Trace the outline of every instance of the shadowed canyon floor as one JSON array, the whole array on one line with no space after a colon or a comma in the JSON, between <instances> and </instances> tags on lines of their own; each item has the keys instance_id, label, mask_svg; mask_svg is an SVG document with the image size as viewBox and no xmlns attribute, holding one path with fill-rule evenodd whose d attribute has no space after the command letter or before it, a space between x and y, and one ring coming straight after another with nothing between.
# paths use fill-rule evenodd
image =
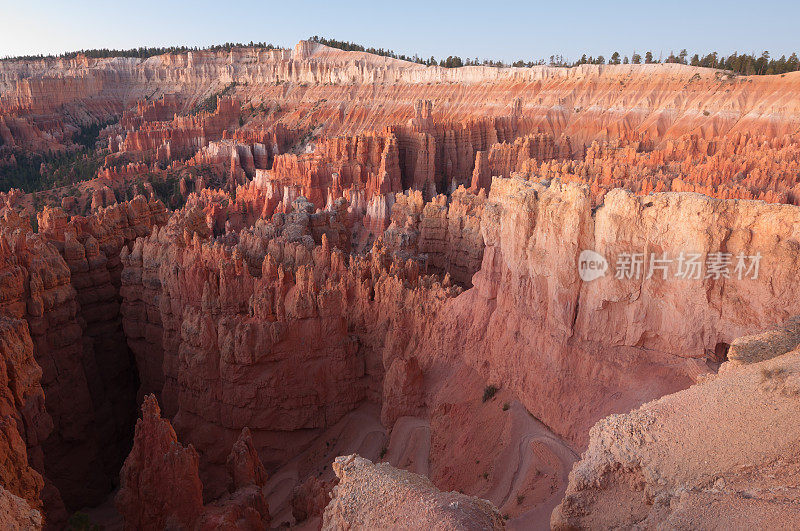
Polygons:
<instances>
[{"instance_id":1,"label":"shadowed canyon floor","mask_svg":"<svg viewBox=\"0 0 800 531\"><path fill-rule=\"evenodd\" d=\"M800 524L797 489L800 316L800 73L750 77L678 64L510 68L438 68L301 41L293 50L239 49L168 54L144 59L52 59L0 62L0 181L8 190L0 195L0 523L4 526L60 528L94 522L112 529L213 529L434 527L452 529L616 527L757 527ZM586 249L607 261L597 278L586 279L580 267ZM76 141L95 130L88 147Z\"/></svg>"}]
</instances>

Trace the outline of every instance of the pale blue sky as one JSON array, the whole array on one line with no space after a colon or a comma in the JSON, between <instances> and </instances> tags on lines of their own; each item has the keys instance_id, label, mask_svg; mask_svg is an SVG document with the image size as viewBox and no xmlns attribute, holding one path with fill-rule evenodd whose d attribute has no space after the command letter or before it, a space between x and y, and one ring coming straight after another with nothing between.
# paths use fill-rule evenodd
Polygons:
<instances>
[{"instance_id":1,"label":"pale blue sky","mask_svg":"<svg viewBox=\"0 0 800 531\"><path fill-rule=\"evenodd\" d=\"M797 26L800 19L800 2L764 0L758 2L733 0L709 2L676 0L671 2L625 1L594 2L522 1L514 2L430 1L278 2L150 1L89 1L81 2L0 0L0 56L59 52L90 48L122 48L178 45L199 46L227 42L264 41L291 47L300 39L314 34L386 48L410 55L445 57L452 55L506 60L547 58L554 53L574 60L584 53L607 56L617 50L624 55L651 49L656 56L685 48L692 52L718 51L726 55L734 51L759 53L768 49L774 57L800 49Z\"/></svg>"}]
</instances>

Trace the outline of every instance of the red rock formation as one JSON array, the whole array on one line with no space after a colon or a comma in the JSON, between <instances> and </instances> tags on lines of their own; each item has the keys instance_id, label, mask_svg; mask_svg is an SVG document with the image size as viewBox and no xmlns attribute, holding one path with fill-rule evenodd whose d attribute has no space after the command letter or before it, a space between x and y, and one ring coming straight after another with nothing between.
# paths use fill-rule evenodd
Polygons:
<instances>
[{"instance_id":1,"label":"red rock formation","mask_svg":"<svg viewBox=\"0 0 800 531\"><path fill-rule=\"evenodd\" d=\"M240 128L233 131L232 137L235 141L252 146L255 169L268 169L272 167L275 155L286 152L299 141L302 135L299 131L288 127L282 123L278 122L267 126L263 125L257 128ZM255 104L251 103L251 107Z\"/></svg>"},{"instance_id":2,"label":"red rock formation","mask_svg":"<svg viewBox=\"0 0 800 531\"><path fill-rule=\"evenodd\" d=\"M168 420L161 418L160 410L154 397L148 394L142 407L142 418L137 421L133 447L120 473L120 489L116 498L116 505L128 529L159 529L172 528L191 529L203 510L202 486L198 473L199 459L197 453L191 445L184 447L178 442L177 437Z\"/></svg>"},{"instance_id":3,"label":"red rock formation","mask_svg":"<svg viewBox=\"0 0 800 531\"><path fill-rule=\"evenodd\" d=\"M2 193L0 337L16 356L0 356L8 374L24 367L25 385L13 374L0 392L9 466L2 471L5 487L56 523L61 494L71 508L99 501L112 487L135 414L135 399L154 392L181 438L199 451L184 450L167 420L145 415L181 457L180 472L197 499L201 477L208 504L193 501L185 513L161 506L145 510L164 477L129 485L124 503L130 527L177 517L184 526L262 528L270 523L266 492L277 499L282 516L292 503L296 520L320 516L332 478L315 475L343 442L424 474L438 486L488 497L520 528L543 522L565 485L564 469L576 458L570 450L585 449L594 422L706 379L727 356L737 364L761 355L733 339L800 311L795 283L800 225L796 207L698 196L800 204L797 75L746 77L677 65L441 69L302 42L293 50L176 53L148 59L67 59L0 63L0 165L15 165L22 150L71 150L79 126L122 117L99 136L112 152L95 178L78 185L34 194ZM625 253L717 253L762 257L759 278L615 278L616 258ZM608 275L582 282L576 266L581 250L595 250L610 259ZM164 456L144 435L126 473L149 473L141 455ZM44 202L93 215L72 217L50 207L41 211L35 236L28 221ZM185 115L196 103L223 91L215 112ZM564 525L598 523L565 503ZM579 503L593 504L596 492L573 485ZM292 498L289 487L267 486L274 471L279 480L302 485ZM177 208L171 215L154 197L157 191ZM151 196L118 204L133 189Z\"/></svg>"},{"instance_id":4,"label":"red rock formation","mask_svg":"<svg viewBox=\"0 0 800 531\"><path fill-rule=\"evenodd\" d=\"M131 342L138 357L143 388L158 391L181 436L196 443L206 459L204 473L214 476L242 426L248 426L268 467L285 461L309 443L314 433L334 423L366 397L374 371L381 371L348 331L349 306L365 300L388 273L418 283L419 270L412 265L393 264L380 254L347 263L342 252L331 250L324 235L320 246L315 248L306 213L301 210L288 214L280 225L257 223L253 228L227 235L228 243L203 241L208 229L199 234L190 231L199 213L191 208L145 240L138 240L131 254L123 257L127 271L123 283L123 313L130 338L153 338L145 343ZM215 433L213 438L197 439L200 433ZM317 337L305 344L301 337ZM218 478L208 484L220 486ZM171 302L156 306L158 300Z\"/></svg>"},{"instance_id":5,"label":"red rock formation","mask_svg":"<svg viewBox=\"0 0 800 531\"><path fill-rule=\"evenodd\" d=\"M4 247L2 269L6 271L4 313L12 318L25 319L28 323L35 358L42 370L41 385L45 392L47 410L51 415L54 425L51 435L42 441L46 474L58 487L67 502L103 494L108 488L99 465L96 442L92 435L94 418L91 396L84 367L84 347L82 339L82 328L77 315L79 308L75 290L70 283L70 270L58 252L39 236L18 231L12 234L3 233Z\"/></svg>"},{"instance_id":6,"label":"red rock formation","mask_svg":"<svg viewBox=\"0 0 800 531\"><path fill-rule=\"evenodd\" d=\"M300 43L295 51L249 49L167 55L148 60L79 58L5 63L0 73L0 108L6 113L48 114L62 107L81 107L92 116L108 116L109 111L122 112L117 98L123 86L133 98L151 97L153 79L163 80L160 93L191 102L223 88L220 78L246 82L256 105L279 102L292 122L328 122L331 135L373 130L415 118L417 101L452 102L447 110L437 110L449 119L460 120L498 108L512 109L553 134L620 136L631 130L651 131L660 135L678 136L693 129L712 134L759 129L780 135L791 130L791 119L777 124L770 118L777 109L784 115L798 111L790 93L798 75L736 77L717 71L678 65L584 65L574 68L489 68L448 69L419 65L357 52L344 52L313 43ZM144 116L149 108L175 108L168 102L142 104L137 114ZM284 83L308 84L299 91L285 91ZM758 95L778 91L768 103L758 102ZM382 107L362 105L373 98L387 103ZM514 101L528 92L533 100Z\"/></svg>"},{"instance_id":7,"label":"red rock formation","mask_svg":"<svg viewBox=\"0 0 800 531\"><path fill-rule=\"evenodd\" d=\"M504 529L505 525L498 511L490 502L454 492L439 492L427 478L383 464L375 464L356 455L338 457L333 465L340 482L332 491L332 500L325 510L322 529L339 529L347 527L376 528L406 527L424 529L434 528L457 529Z\"/></svg>"},{"instance_id":8,"label":"red rock formation","mask_svg":"<svg viewBox=\"0 0 800 531\"><path fill-rule=\"evenodd\" d=\"M800 311L794 299L793 274L785 265L795 261L793 243L800 229L796 207L716 200L693 194L662 194L641 198L617 189L605 199L605 204L592 216L590 195L587 189L555 181L548 186L512 179L495 179L483 216L482 231L486 246L480 271L473 278L475 287L451 302L442 331L455 339L442 345L442 354L456 352L485 377L517 392L528 409L552 429L582 447L589 425L611 412L629 410L633 405L690 384L684 365L685 356L703 360L739 334ZM638 282L615 278L615 258L626 252L663 253L678 257L687 245L704 255L723 249L733 255L763 255L759 278L728 278L723 284L711 278L684 281L661 278L660 274ZM577 262L580 251L590 248L609 258L611 273L587 284L578 277ZM575 386L581 386L581 398L572 403ZM629 377L641 383L633 390L626 382ZM710 227L725 227L721 232L707 233ZM544 402L537 396L553 397ZM649 380L653 387L640 385Z\"/></svg>"},{"instance_id":9,"label":"red rock formation","mask_svg":"<svg viewBox=\"0 0 800 531\"><path fill-rule=\"evenodd\" d=\"M167 121L172 120L182 107L177 94L164 94L158 100L142 101L136 101L136 110L126 110L123 114L120 120L120 125L125 128L135 128L141 126L144 122Z\"/></svg>"},{"instance_id":10,"label":"red rock formation","mask_svg":"<svg viewBox=\"0 0 800 531\"><path fill-rule=\"evenodd\" d=\"M423 203L421 193L397 194L392 210L391 224L383 235L387 247L402 254L425 254L429 270L450 275L453 280L467 287L472 286L472 276L480 267L484 245L480 227L483 206L486 198L485 193L472 194L459 187L449 198L443 195L437 196L428 203Z\"/></svg>"},{"instance_id":11,"label":"red rock formation","mask_svg":"<svg viewBox=\"0 0 800 531\"><path fill-rule=\"evenodd\" d=\"M201 52L165 56L153 61L79 59L5 64L0 72L0 112L5 123L0 132L6 146L12 146L16 137L40 150L67 147L77 125L106 119L122 110L119 93L138 98L135 109L123 111L120 123L102 132L114 154L106 162L112 166L145 160L175 163L224 138L237 142L238 160L232 160L226 147L222 173L231 173L229 192L255 169L272 169L274 156L291 151L291 157L319 143L315 155L282 163L277 178L305 188L302 193L319 207L338 192L330 174L337 172L346 190L360 173L365 208L375 194L414 188L423 191L426 199L477 179L475 191L490 184L490 176L509 176L512 171L587 177L599 195L616 186L628 186L638 191L693 190L724 197L759 198L777 202L797 202L791 152L775 158L761 154L768 144L795 133L792 124L798 111L791 94L799 76L737 78L715 71L676 65L585 65L574 68L499 68L440 69L303 42L293 51L234 50L229 53ZM396 137L397 153L388 153L385 172L371 155L370 166L353 156L331 155L325 149L347 135L345 142L355 144L355 137L374 135ZM673 139L700 138L699 156L709 157L728 148L716 161L683 160L683 169L696 167L688 184L672 170ZM610 140L634 157L635 170L626 169L612 153L599 162L587 145L593 139ZM192 116L178 116L205 96L232 91L234 98L221 97L216 112ZM741 161L731 159L730 149L742 151L739 136L758 138ZM198 154L195 164L219 164L220 148ZM59 122L63 109L82 119L72 125ZM162 91L151 92L152 79L160 80ZM231 78L243 86L222 85L219 80ZM786 141L789 152L797 150L797 139ZM638 169L661 159L661 168ZM539 167L554 158L560 166ZM285 89L284 84L300 84L297 91ZM745 181L729 188L727 181ZM764 185L770 181L780 183L777 188ZM482 158L475 174L477 152ZM688 90L692 98L676 96Z\"/></svg>"},{"instance_id":12,"label":"red rock formation","mask_svg":"<svg viewBox=\"0 0 800 531\"><path fill-rule=\"evenodd\" d=\"M233 447L227 461L229 473L233 480L231 491L232 491L252 485L263 487L267 479L267 474L253 445L252 438L249 429L245 427Z\"/></svg>"},{"instance_id":13,"label":"red rock formation","mask_svg":"<svg viewBox=\"0 0 800 531\"><path fill-rule=\"evenodd\" d=\"M593 215L589 189L562 183L537 184L518 179L495 179L488 201L465 191L455 194L449 207L411 195L398 197L393 223L409 231L387 231L386 242L436 241L435 232L451 233L447 226L423 220L473 219L452 234L479 223L486 246L473 288L460 295L422 281L412 263L397 267L403 253L378 243L368 260L331 251L325 236L317 247L311 232L308 202L296 201L294 211L238 231L218 232L219 221L240 207L209 193L193 200L162 229L136 242L132 253L126 256L125 319L130 338L152 337L140 347L142 384L160 393L181 436L201 449L201 472L210 493L225 490L224 458L244 425L252 429L254 446L271 469L297 455L314 436L369 398L384 404L384 421L391 427L401 415L432 416L431 477L444 486L477 488L473 479L448 468L448 435L477 446L474 435L454 419L469 418L472 406L445 406L446 394L436 395L424 375L440 366L466 366L486 382L496 382L577 449L584 445L588 427L602 417L689 385L696 376L696 364L714 363L714 352L737 334L792 311L795 298L791 282L792 245L798 230L795 207L715 200L689 194L663 194L645 198L616 190ZM764 255L760 279L728 279L723 287L709 278L672 286L654 277L637 284L638 298L629 295L634 283L609 277L582 284L576 266L579 250L592 248L612 258L630 248L677 254L687 237L703 252L713 252L723 240L699 236L706 226L724 227L734 236L724 239L727 252ZM538 484L558 490L561 458L548 449ZM481 457L501 463L507 450L499 445ZM301 338L314 337L324 329L326 340L304 347ZM486 486L486 491L506 505L509 499ZM537 485L527 491L534 499L544 499ZM745 311L736 304L743 296L753 302ZM642 387L628 385L630 378L647 384ZM415 357L420 373L407 366ZM630 321L631 311L647 320ZM782 286L778 298L768 286ZM672 306L677 313L658 319ZM316 359L326 371L315 373ZM300 379L296 368L313 379ZM512 501L507 510L519 515ZM266 353L269 366L258 361Z\"/></svg>"},{"instance_id":14,"label":"red rock formation","mask_svg":"<svg viewBox=\"0 0 800 531\"><path fill-rule=\"evenodd\" d=\"M487 193L491 185L491 180L492 176L487 154L487 151L476 151L475 165L471 182L470 191L477 193L482 190Z\"/></svg>"},{"instance_id":15,"label":"red rock formation","mask_svg":"<svg viewBox=\"0 0 800 531\"><path fill-rule=\"evenodd\" d=\"M262 178L270 182L274 188L294 187L320 209L339 197L351 197L360 192L367 201L376 195L401 191L402 187L397 140L393 134L385 133L343 138L332 138L319 143L314 153L297 155L285 154L276 156L271 170L265 172Z\"/></svg>"},{"instance_id":16,"label":"red rock formation","mask_svg":"<svg viewBox=\"0 0 800 531\"><path fill-rule=\"evenodd\" d=\"M239 118L240 102L232 98L218 98L215 112L211 113L204 112L194 116L176 116L168 122L145 121L128 131L124 138L119 144L119 151L151 152L156 160L169 160L188 157L198 148L206 145L210 141L222 139L224 130L234 125Z\"/></svg>"},{"instance_id":17,"label":"red rock formation","mask_svg":"<svg viewBox=\"0 0 800 531\"><path fill-rule=\"evenodd\" d=\"M160 213L158 205L133 202L104 211L101 217L68 221L62 211L45 210L38 219L42 235L31 234L29 225L8 209L2 214L7 223L1 236L0 269L4 272L2 286L4 295L0 315L3 320L9 402L2 408L6 427L18 433L8 432L9 447L6 455L13 458L3 485L27 499L34 508L45 507L49 523L57 524L65 515L61 497L72 507L102 500L109 490L127 450L134 394L129 351L121 332L118 293L120 268L118 252L127 239L145 234Z\"/></svg>"},{"instance_id":18,"label":"red rock formation","mask_svg":"<svg viewBox=\"0 0 800 531\"><path fill-rule=\"evenodd\" d=\"M133 448L122 469L120 490L116 497L116 505L129 529L160 529L169 528L192 529L265 529L270 522L268 507L260 489L267 478L263 467L252 445L249 432L245 427L228 460L233 487L231 494L203 506L203 488L199 475L199 457L192 445L185 447L180 444L170 422L162 417L156 398L149 394L144 400L141 419L137 422Z\"/></svg>"},{"instance_id":19,"label":"red rock formation","mask_svg":"<svg viewBox=\"0 0 800 531\"><path fill-rule=\"evenodd\" d=\"M39 382L42 372L34 359L33 348L26 321L4 317L0 318L0 343L3 355L0 362L0 454L2 461L0 468L0 481L8 495L23 497L32 508L42 509L41 493L44 485L41 473L44 469L42 460L41 441L46 439L52 429L52 421L44 408L44 393Z\"/></svg>"},{"instance_id":20,"label":"red rock formation","mask_svg":"<svg viewBox=\"0 0 800 531\"><path fill-rule=\"evenodd\" d=\"M103 448L105 473L113 479L127 453L130 439L130 430L135 418L136 381L132 374L134 368L132 356L123 333L119 309L119 294L122 265L119 258L120 250L138 237L148 234L153 227L165 221L164 205L157 201L146 202L142 196L132 201L116 205L88 218L73 218L69 222L62 211L45 209L39 217L39 230L59 250L71 272L70 283L75 289L83 331L84 366L92 398L94 414L98 421L96 438Z\"/></svg>"},{"instance_id":21,"label":"red rock formation","mask_svg":"<svg viewBox=\"0 0 800 531\"><path fill-rule=\"evenodd\" d=\"M770 202L798 204L798 189L794 177L797 172L797 152L799 148L796 136L772 137L735 133L721 140L708 140L696 135L687 135L665 142L662 147L643 149L644 144L640 142L627 143L618 141L607 143L594 143L587 149L584 161L555 160L548 162L531 161L517 169L536 178L561 178L590 184L595 205L601 203L605 193L614 188L623 187L642 194L666 191L693 191L720 198L761 199Z\"/></svg>"}]
</instances>

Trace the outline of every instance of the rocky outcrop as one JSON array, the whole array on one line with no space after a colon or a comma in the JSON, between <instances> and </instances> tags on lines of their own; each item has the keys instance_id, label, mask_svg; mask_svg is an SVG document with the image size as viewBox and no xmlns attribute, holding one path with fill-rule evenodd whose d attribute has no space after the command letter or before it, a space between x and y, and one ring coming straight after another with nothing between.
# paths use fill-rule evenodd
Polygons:
<instances>
[{"instance_id":1,"label":"rocky outcrop","mask_svg":"<svg viewBox=\"0 0 800 531\"><path fill-rule=\"evenodd\" d=\"M785 339L776 331L774 356L746 365L738 365L698 385L647 404L628 414L611 416L599 422L591 429L589 447L571 473L566 497L553 514L551 522L555 529L582 527L626 527L634 525L644 529L705 527L712 521L719 525L742 526L793 526L800 522L800 515L789 499L796 488L800 467L796 456L800 438L796 420L797 401L800 394L800 350L780 354ZM760 341L770 343L772 339L764 337Z\"/></svg>"},{"instance_id":2,"label":"rocky outcrop","mask_svg":"<svg viewBox=\"0 0 800 531\"><path fill-rule=\"evenodd\" d=\"M800 316L794 316L777 327L773 327L761 333L736 338L730 345L726 356L729 362L725 364L725 369L730 369L737 366L752 364L782 355L795 349L800 343Z\"/></svg>"},{"instance_id":3,"label":"rocky outcrop","mask_svg":"<svg viewBox=\"0 0 800 531\"><path fill-rule=\"evenodd\" d=\"M375 464L356 455L337 457L333 467L340 482L332 490L332 498L323 515L322 529L331 530L355 527L360 528L394 528L399 527L425 529L505 529L504 523L497 509L487 501L454 492L439 492L428 479L422 476L394 468L386 464Z\"/></svg>"},{"instance_id":4,"label":"rocky outcrop","mask_svg":"<svg viewBox=\"0 0 800 531\"><path fill-rule=\"evenodd\" d=\"M259 487L263 487L267 480L267 474L253 445L252 437L249 429L245 426L233 447L227 461L229 474L233 480L230 490L233 491L253 485Z\"/></svg>"},{"instance_id":5,"label":"rocky outcrop","mask_svg":"<svg viewBox=\"0 0 800 531\"><path fill-rule=\"evenodd\" d=\"M41 530L43 522L42 516L40 511L32 508L26 500L17 496L0 485L0 525L4 529L11 531L36 530Z\"/></svg>"}]
</instances>

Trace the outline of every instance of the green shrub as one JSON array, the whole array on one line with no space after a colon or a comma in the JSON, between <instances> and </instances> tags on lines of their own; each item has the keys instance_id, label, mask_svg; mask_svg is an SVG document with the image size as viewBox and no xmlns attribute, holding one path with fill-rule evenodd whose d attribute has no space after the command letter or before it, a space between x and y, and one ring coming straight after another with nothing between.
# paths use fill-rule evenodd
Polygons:
<instances>
[{"instance_id":1,"label":"green shrub","mask_svg":"<svg viewBox=\"0 0 800 531\"><path fill-rule=\"evenodd\" d=\"M483 401L484 403L493 398L499 389L497 386L493 385L489 385L485 387L483 395Z\"/></svg>"},{"instance_id":2,"label":"green shrub","mask_svg":"<svg viewBox=\"0 0 800 531\"><path fill-rule=\"evenodd\" d=\"M67 531L100 531L100 526L92 522L88 514L78 511L70 516L67 523Z\"/></svg>"}]
</instances>

